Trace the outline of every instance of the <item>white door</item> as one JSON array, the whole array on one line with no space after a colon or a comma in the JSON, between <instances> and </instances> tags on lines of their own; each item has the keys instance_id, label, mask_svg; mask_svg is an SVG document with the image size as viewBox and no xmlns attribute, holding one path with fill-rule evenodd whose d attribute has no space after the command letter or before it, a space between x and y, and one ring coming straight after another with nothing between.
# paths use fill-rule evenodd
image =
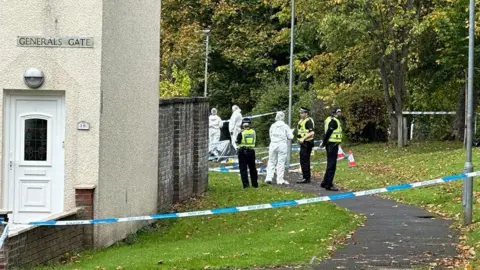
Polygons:
<instances>
[{"instance_id":1,"label":"white door","mask_svg":"<svg viewBox=\"0 0 480 270\"><path fill-rule=\"evenodd\" d=\"M31 96L9 95L6 100L5 115L5 150L4 154L5 166L5 180L6 187L4 195L8 209L13 211L13 223L21 223L40 220L63 211L64 193L64 151L63 147L64 133L64 101L63 96Z\"/></svg>"}]
</instances>

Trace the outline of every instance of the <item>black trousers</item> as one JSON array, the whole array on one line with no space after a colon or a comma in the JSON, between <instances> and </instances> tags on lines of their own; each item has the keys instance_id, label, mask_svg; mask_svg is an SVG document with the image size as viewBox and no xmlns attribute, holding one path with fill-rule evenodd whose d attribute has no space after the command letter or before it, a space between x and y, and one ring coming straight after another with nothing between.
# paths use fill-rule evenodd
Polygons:
<instances>
[{"instance_id":1,"label":"black trousers","mask_svg":"<svg viewBox=\"0 0 480 270\"><path fill-rule=\"evenodd\" d=\"M300 162L303 178L303 179L307 180L311 180L311 165L310 163L311 153L314 146L314 141L312 140L310 141L305 141L301 144L300 145Z\"/></svg>"},{"instance_id":2,"label":"black trousers","mask_svg":"<svg viewBox=\"0 0 480 270\"><path fill-rule=\"evenodd\" d=\"M257 189L258 185L258 175L256 167L256 163L255 150L250 148L241 148L238 150L239 166L240 172L243 188L249 188L248 174L248 170L250 171L250 175L252 186Z\"/></svg>"},{"instance_id":3,"label":"black trousers","mask_svg":"<svg viewBox=\"0 0 480 270\"><path fill-rule=\"evenodd\" d=\"M327 160L327 165L325 174L322 183L326 188L331 187L333 186L333 182L336 170L337 160L338 157L339 143L335 143L329 142L326 144Z\"/></svg>"}]
</instances>

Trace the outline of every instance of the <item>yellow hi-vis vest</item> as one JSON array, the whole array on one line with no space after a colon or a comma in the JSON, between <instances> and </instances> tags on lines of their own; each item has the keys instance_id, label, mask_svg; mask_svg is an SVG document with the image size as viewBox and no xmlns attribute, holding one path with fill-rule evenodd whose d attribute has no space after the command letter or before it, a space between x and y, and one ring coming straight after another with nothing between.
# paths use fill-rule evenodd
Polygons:
<instances>
[{"instance_id":1,"label":"yellow hi-vis vest","mask_svg":"<svg viewBox=\"0 0 480 270\"><path fill-rule=\"evenodd\" d=\"M308 120L311 120L314 128L315 125L313 119L309 117L305 118L307 119L301 120L299 121L298 126L298 136L297 136L299 140L305 137L310 132L305 126ZM305 141L309 141L313 140L313 135L312 137L305 139Z\"/></svg>"},{"instance_id":2,"label":"yellow hi-vis vest","mask_svg":"<svg viewBox=\"0 0 480 270\"><path fill-rule=\"evenodd\" d=\"M256 139L256 134L254 130L252 129L247 129L243 131L242 130L241 136L242 134L242 139L240 144L238 146L240 147L253 148L255 147Z\"/></svg>"},{"instance_id":3,"label":"yellow hi-vis vest","mask_svg":"<svg viewBox=\"0 0 480 270\"><path fill-rule=\"evenodd\" d=\"M337 118L333 117L328 117L325 121L325 133L327 132L330 121L334 120L335 122L336 120L338 128L334 130L330 137L328 141L330 142L339 143L342 141L342 130L340 121Z\"/></svg>"}]
</instances>

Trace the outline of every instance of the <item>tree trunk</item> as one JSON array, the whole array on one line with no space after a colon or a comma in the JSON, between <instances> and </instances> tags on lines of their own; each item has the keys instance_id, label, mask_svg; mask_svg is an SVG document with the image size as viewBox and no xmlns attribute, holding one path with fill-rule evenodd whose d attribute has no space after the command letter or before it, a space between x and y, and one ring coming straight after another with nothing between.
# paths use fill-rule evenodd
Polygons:
<instances>
[{"instance_id":1,"label":"tree trunk","mask_svg":"<svg viewBox=\"0 0 480 270\"><path fill-rule=\"evenodd\" d=\"M407 25L400 27L394 27L393 23L385 32L386 36L393 41L393 51L387 53L387 45L382 41L381 49L382 55L380 58L380 72L385 99L390 120L390 124L391 134L390 139L397 139L398 148L406 145L406 139L407 133L404 129L404 123L403 112L406 94L405 84L407 77L407 68L409 48L409 42L411 26ZM407 0L405 4L401 6L404 12L403 15L408 19L413 19L410 14L414 7L414 0ZM386 15L389 20L394 20L396 10L394 5L387 4L388 1L384 1L387 8ZM393 110L395 110L395 115L392 115ZM393 95L389 92L393 89Z\"/></svg>"},{"instance_id":2,"label":"tree trunk","mask_svg":"<svg viewBox=\"0 0 480 270\"><path fill-rule=\"evenodd\" d=\"M407 140L407 131L405 133L403 112L406 95L406 90L407 68L409 48L409 44L408 40L410 34L411 26L405 26L399 31L398 44L397 42L398 49L391 53L393 68L393 81L394 97L395 113L397 120L397 128L398 132L397 137L397 141L398 147L405 147ZM408 0L404 8L404 15L408 18L410 17L409 12L413 10L413 0ZM391 35L394 37L397 35L393 34ZM392 33L393 29L391 29Z\"/></svg>"},{"instance_id":3,"label":"tree trunk","mask_svg":"<svg viewBox=\"0 0 480 270\"><path fill-rule=\"evenodd\" d=\"M388 136L388 140L391 141L395 140L397 137L398 132L397 131L397 119L395 115L393 115L394 111L394 106L392 101L392 97L390 95L390 85L389 78L385 61L385 56L383 56L379 62L380 71L380 75L382 83L382 87L384 92L384 96L386 104L390 125Z\"/></svg>"},{"instance_id":4,"label":"tree trunk","mask_svg":"<svg viewBox=\"0 0 480 270\"><path fill-rule=\"evenodd\" d=\"M397 143L398 147L405 147L405 137L406 135L403 128L403 117L404 101L405 91L406 69L406 51L405 46L399 54L398 56L396 51L392 53L393 59L393 64L394 68L393 70L394 84L393 82L395 97L394 95L395 114L397 121Z\"/></svg>"},{"instance_id":5,"label":"tree trunk","mask_svg":"<svg viewBox=\"0 0 480 270\"><path fill-rule=\"evenodd\" d=\"M465 93L466 93L464 84L459 88L459 92L457 100L457 105L456 114L453 126L453 131L451 135L451 139L456 140L463 140L464 138L465 126L465 112L466 104Z\"/></svg>"},{"instance_id":6,"label":"tree trunk","mask_svg":"<svg viewBox=\"0 0 480 270\"><path fill-rule=\"evenodd\" d=\"M389 118L390 126L390 128L389 141L393 141L397 139L398 137L398 121L396 116L392 114L391 114Z\"/></svg>"}]
</instances>

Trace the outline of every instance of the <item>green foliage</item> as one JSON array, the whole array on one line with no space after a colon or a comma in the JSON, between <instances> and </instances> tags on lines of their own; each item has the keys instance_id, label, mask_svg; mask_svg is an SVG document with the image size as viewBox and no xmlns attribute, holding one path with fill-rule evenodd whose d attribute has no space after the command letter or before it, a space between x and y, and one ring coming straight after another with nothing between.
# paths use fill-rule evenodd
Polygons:
<instances>
[{"instance_id":1,"label":"green foliage","mask_svg":"<svg viewBox=\"0 0 480 270\"><path fill-rule=\"evenodd\" d=\"M261 96L253 110L253 114L258 114L266 112L285 111L285 121L288 125L288 100L289 90L287 81L284 79L275 78L264 84L262 88L263 90ZM297 128L297 124L299 120L299 111L300 107L306 107L311 109L311 116L315 122L316 139L321 139L323 132L323 120L325 116L323 101L316 99L313 95L312 91L308 91L306 83L302 85L294 85L292 96L292 128ZM269 128L275 121L275 115L254 119L255 128L257 132L257 141L262 145L269 145Z\"/></svg>"},{"instance_id":2,"label":"green foliage","mask_svg":"<svg viewBox=\"0 0 480 270\"><path fill-rule=\"evenodd\" d=\"M258 114L267 112L284 111L286 116L285 122L288 123L288 96L289 92L288 83L281 79L274 79L265 82L262 87L263 92L257 102L255 107L252 112L254 114ZM269 145L269 128L275 121L275 115L270 116L254 119L254 125L257 135L257 142L261 145ZM292 100L296 100L298 95L296 90Z\"/></svg>"},{"instance_id":3,"label":"green foliage","mask_svg":"<svg viewBox=\"0 0 480 270\"><path fill-rule=\"evenodd\" d=\"M343 127L348 138L352 141L385 141L387 137L388 121L385 103L382 92L379 90L378 81L368 80L367 81L355 83L348 90L341 93L337 98L338 102L342 109L343 119L345 119Z\"/></svg>"},{"instance_id":4,"label":"green foliage","mask_svg":"<svg viewBox=\"0 0 480 270\"><path fill-rule=\"evenodd\" d=\"M397 110L459 110L458 95L465 81L468 48L468 0L399 1L369 0L296 0L294 78L294 106L298 107L301 102L312 108L318 128L324 117L325 104L343 103L344 111L350 114L345 119L350 139L362 141L379 140L384 137L367 135L366 127L376 122L374 130L384 134L387 125L396 125L389 121L388 114ZM199 95L203 93L204 49L205 36L198 30L210 28L209 93L211 106L216 107L223 118L230 116L232 104L238 104L244 114L250 112L261 113L287 107L287 85L285 79L288 75L290 28L290 3L278 0L227 1L207 0L164 0L162 4L162 37L161 51L162 81L175 82L171 79L175 65L190 78L191 89L187 94L177 89L178 95ZM452 122L448 123L439 117L425 124L432 124L432 135L438 135L439 130L451 131ZM383 101L383 108L376 105L373 119L363 119L369 115L361 111L368 108L369 103L376 104ZM257 121L257 128L264 130L272 123L270 119ZM265 144L267 135L261 132L260 138ZM474 82L480 82L480 73L476 73ZM356 105L355 98L361 99L364 105ZM480 54L476 53L475 63L480 63ZM320 138L323 131L319 129L317 134ZM381 118L376 112L384 113ZM475 44L480 44L478 37ZM389 127L395 132L395 127Z\"/></svg>"},{"instance_id":5,"label":"green foliage","mask_svg":"<svg viewBox=\"0 0 480 270\"><path fill-rule=\"evenodd\" d=\"M190 92L191 88L191 81L186 71L180 70L174 65L172 68L171 80L165 79L160 82L160 97L162 98L177 97L181 97L188 96Z\"/></svg>"}]
</instances>

